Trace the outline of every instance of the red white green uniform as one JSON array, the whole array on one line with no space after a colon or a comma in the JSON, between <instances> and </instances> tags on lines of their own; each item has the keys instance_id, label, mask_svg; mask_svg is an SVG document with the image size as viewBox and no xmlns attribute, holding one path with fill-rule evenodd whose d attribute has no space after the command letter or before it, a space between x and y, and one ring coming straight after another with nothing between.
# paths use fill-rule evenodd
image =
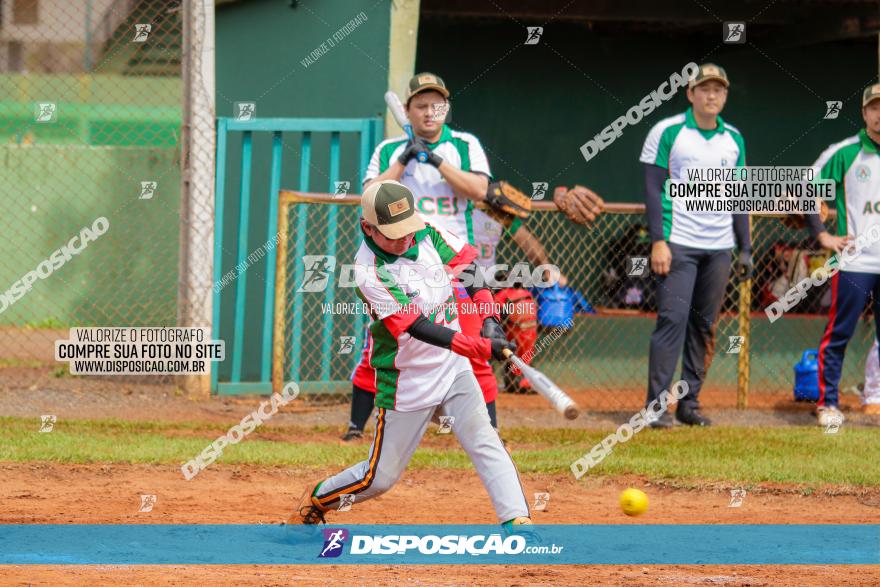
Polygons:
<instances>
[{"instance_id":1,"label":"red white green uniform","mask_svg":"<svg viewBox=\"0 0 880 587\"><path fill-rule=\"evenodd\" d=\"M415 235L415 245L399 257L383 251L366 235L356 257L356 274L359 294L367 305L374 320L369 328L373 339L366 358L372 370L376 392L376 406L405 412L439 404L450 384L461 371L472 371L468 359L453 352L415 339L405 331L422 313L436 324L461 332L451 280L445 273L433 271L446 265L453 268L466 265L474 261L475 251L463 239L444 229L427 224L426 228ZM425 278L402 283L396 278L407 273L427 274Z\"/></svg>"}]
</instances>

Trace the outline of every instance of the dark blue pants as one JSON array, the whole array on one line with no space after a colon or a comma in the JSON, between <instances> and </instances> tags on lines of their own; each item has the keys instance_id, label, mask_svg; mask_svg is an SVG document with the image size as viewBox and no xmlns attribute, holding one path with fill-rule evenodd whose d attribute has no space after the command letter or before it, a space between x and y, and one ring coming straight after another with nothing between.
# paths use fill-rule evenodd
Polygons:
<instances>
[{"instance_id":1,"label":"dark blue pants","mask_svg":"<svg viewBox=\"0 0 880 587\"><path fill-rule=\"evenodd\" d=\"M820 395L818 405L838 406L839 400L839 386L846 347L854 332L862 312L873 293L873 307L877 332L880 333L880 275L876 274L842 271L833 276L831 281L832 299L828 322L819 348L818 369Z\"/></svg>"},{"instance_id":2,"label":"dark blue pants","mask_svg":"<svg viewBox=\"0 0 880 587\"><path fill-rule=\"evenodd\" d=\"M731 250L705 250L670 244L672 261L669 273L665 276L656 276L658 309L657 323L650 339L648 387L646 405L658 397L661 392L670 388L678 359L682 355L682 377L690 387L688 393L679 403L692 408L699 407L698 398L701 386L714 354L716 323L730 275Z\"/></svg>"}]
</instances>

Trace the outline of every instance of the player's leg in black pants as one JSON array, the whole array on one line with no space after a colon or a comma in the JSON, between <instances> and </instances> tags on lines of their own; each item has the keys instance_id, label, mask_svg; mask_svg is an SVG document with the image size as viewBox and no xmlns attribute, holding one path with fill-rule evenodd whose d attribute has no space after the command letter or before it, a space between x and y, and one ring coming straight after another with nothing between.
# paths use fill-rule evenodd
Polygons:
<instances>
[{"instance_id":1,"label":"player's leg in black pants","mask_svg":"<svg viewBox=\"0 0 880 587\"><path fill-rule=\"evenodd\" d=\"M353 384L349 427L342 439L346 441L362 438L365 425L373 411L375 399L375 394Z\"/></svg>"},{"instance_id":2,"label":"player's leg in black pants","mask_svg":"<svg viewBox=\"0 0 880 587\"><path fill-rule=\"evenodd\" d=\"M670 243L669 247L673 256L669 273L665 276L656 276L656 294L658 302L658 313L656 325L650 340L648 386L646 406L658 398L664 390L669 390L684 343L691 302L698 271L699 257L703 251ZM671 425L671 416L667 416L657 424L665 427Z\"/></svg>"},{"instance_id":3,"label":"player's leg in black pants","mask_svg":"<svg viewBox=\"0 0 880 587\"><path fill-rule=\"evenodd\" d=\"M682 364L682 377L688 385L688 394L679 401L676 415L681 422L693 425L709 425L709 420L693 412L699 409L699 392L715 353L716 332L717 320L730 276L731 254L730 250L704 251L700 259L687 325Z\"/></svg>"}]
</instances>

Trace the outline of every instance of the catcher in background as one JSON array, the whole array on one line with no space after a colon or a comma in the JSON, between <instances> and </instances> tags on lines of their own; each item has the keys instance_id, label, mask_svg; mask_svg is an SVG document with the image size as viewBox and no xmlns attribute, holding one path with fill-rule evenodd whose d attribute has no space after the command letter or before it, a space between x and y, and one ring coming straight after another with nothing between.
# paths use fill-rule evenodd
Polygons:
<instances>
[{"instance_id":1,"label":"catcher in background","mask_svg":"<svg viewBox=\"0 0 880 587\"><path fill-rule=\"evenodd\" d=\"M473 134L451 129L445 122L449 107L449 91L441 77L424 71L412 77L407 86L405 110L413 129L414 139L401 135L384 140L375 149L365 175L364 188L376 182L390 179L400 182L412 191L418 212L432 223L464 238L478 250L478 257L475 261L480 268L495 264L495 247L505 230L534 264L549 264L544 248L522 224L531 209L531 199L506 182L490 183L492 176L486 155L478 139ZM369 363L374 350L372 338L365 339L361 362L354 371L351 413L348 430L341 439L347 441L362 438L364 426L372 411L376 389L374 372ZM578 187L555 198L558 207L574 222L591 223L602 210L603 200L586 188ZM494 372L486 360L473 359L472 367L483 394L493 426L497 426L496 401L498 390ZM472 300L458 287L456 297L463 333L504 336L501 326L493 332L483 332L473 318L476 314ZM489 209L484 211L477 208L475 202L485 202ZM419 152L429 154L424 164L418 160Z\"/></svg>"}]
</instances>

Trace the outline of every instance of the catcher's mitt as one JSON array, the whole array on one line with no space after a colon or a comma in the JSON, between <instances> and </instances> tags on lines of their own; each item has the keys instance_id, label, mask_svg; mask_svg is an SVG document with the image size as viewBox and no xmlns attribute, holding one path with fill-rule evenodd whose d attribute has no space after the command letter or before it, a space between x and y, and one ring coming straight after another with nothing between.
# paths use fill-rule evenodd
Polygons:
<instances>
[{"instance_id":1,"label":"catcher's mitt","mask_svg":"<svg viewBox=\"0 0 880 587\"><path fill-rule=\"evenodd\" d=\"M570 189L564 186L555 187L553 200L557 207L561 211L574 223L586 225L594 221L603 212L604 200L597 194L584 186L576 185Z\"/></svg>"},{"instance_id":2,"label":"catcher's mitt","mask_svg":"<svg viewBox=\"0 0 880 587\"><path fill-rule=\"evenodd\" d=\"M528 218L532 208L532 200L522 192L510 184L504 181L489 183L486 199L487 204L498 211L521 218Z\"/></svg>"},{"instance_id":3,"label":"catcher's mitt","mask_svg":"<svg viewBox=\"0 0 880 587\"><path fill-rule=\"evenodd\" d=\"M793 229L803 229L807 223L803 214L795 214L784 215L781 219L782 223L786 226ZM820 221L824 223L828 216L829 210L827 205L823 200L820 204L820 211L819 215Z\"/></svg>"}]
</instances>

